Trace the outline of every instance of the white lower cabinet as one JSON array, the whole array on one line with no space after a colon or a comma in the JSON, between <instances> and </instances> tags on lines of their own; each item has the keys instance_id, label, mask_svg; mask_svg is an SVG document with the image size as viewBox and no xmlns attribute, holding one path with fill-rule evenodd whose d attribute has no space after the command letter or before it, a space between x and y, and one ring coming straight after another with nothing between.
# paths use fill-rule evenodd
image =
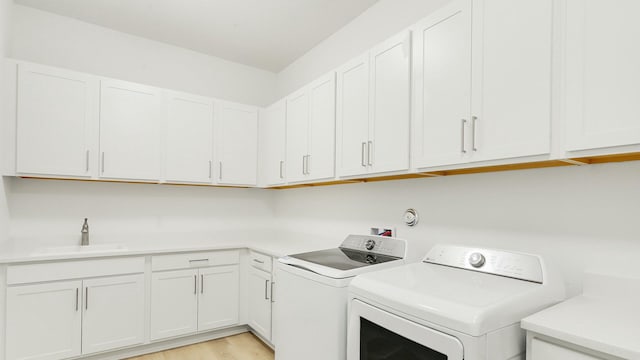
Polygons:
<instances>
[{"instance_id":1,"label":"white lower cabinet","mask_svg":"<svg viewBox=\"0 0 640 360\"><path fill-rule=\"evenodd\" d=\"M535 338L531 340L529 351L527 355L527 360L603 360L616 359L618 358L607 357L603 357L587 354L587 353L542 340Z\"/></svg>"},{"instance_id":2,"label":"white lower cabinet","mask_svg":"<svg viewBox=\"0 0 640 360\"><path fill-rule=\"evenodd\" d=\"M20 270L9 272L14 279L31 277L23 283L10 280L7 295L6 360L27 359L50 360L71 358L144 343L144 317L145 303L144 274L114 276L68 281L56 281L33 284L27 283L58 276L56 275L75 277L85 271L93 272L98 276L110 273L110 264L106 263L98 264L71 262L61 263L26 265ZM80 266L92 265L101 270L83 270ZM114 269L113 273L123 273L129 271ZM130 259L131 263L135 264L136 259ZM141 264L140 271L144 270Z\"/></svg>"},{"instance_id":3,"label":"white lower cabinet","mask_svg":"<svg viewBox=\"0 0 640 360\"><path fill-rule=\"evenodd\" d=\"M151 289L151 306L150 337L152 341L192 334L238 324L239 317L239 278L238 255L236 251L231 252L220 252L219 259L214 259L216 253L167 255L153 257L152 266L156 268L152 274Z\"/></svg>"},{"instance_id":4,"label":"white lower cabinet","mask_svg":"<svg viewBox=\"0 0 640 360\"><path fill-rule=\"evenodd\" d=\"M248 286L248 312L249 318L248 323L250 327L264 339L274 344L272 329L272 305L274 301L274 290L275 280L272 273L272 264L273 260L270 256L251 251L250 254L250 262Z\"/></svg>"},{"instance_id":5,"label":"white lower cabinet","mask_svg":"<svg viewBox=\"0 0 640 360\"><path fill-rule=\"evenodd\" d=\"M84 292L83 305L82 354L89 354L144 343L144 327L145 297L144 274L84 280L83 282Z\"/></svg>"},{"instance_id":6,"label":"white lower cabinet","mask_svg":"<svg viewBox=\"0 0 640 360\"><path fill-rule=\"evenodd\" d=\"M81 355L81 331L82 321L80 293L82 289L82 281L78 280L32 285L26 285L7 288L6 343L6 360L23 359L30 359L49 360L66 358Z\"/></svg>"},{"instance_id":7,"label":"white lower cabinet","mask_svg":"<svg viewBox=\"0 0 640 360\"><path fill-rule=\"evenodd\" d=\"M249 274L249 297L248 301L249 311L249 325L265 339L271 340L272 326L271 286L271 274L262 270L251 268Z\"/></svg>"}]
</instances>

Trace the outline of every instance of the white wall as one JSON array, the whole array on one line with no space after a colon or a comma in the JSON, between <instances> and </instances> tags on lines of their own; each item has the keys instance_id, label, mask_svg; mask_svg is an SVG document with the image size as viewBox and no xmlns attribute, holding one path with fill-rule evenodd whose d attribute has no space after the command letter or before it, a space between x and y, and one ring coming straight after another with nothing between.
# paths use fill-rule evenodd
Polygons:
<instances>
[{"instance_id":1,"label":"white wall","mask_svg":"<svg viewBox=\"0 0 640 360\"><path fill-rule=\"evenodd\" d=\"M12 16L12 0L0 0L0 59L7 55L8 49L8 45L10 38L10 24ZM6 199L5 179L0 176L0 244L5 243L9 230L9 212ZM4 139L5 134L1 133L5 128L1 125L0 128L0 139ZM0 84L3 84L3 72L0 70ZM5 123L4 119L0 119L0 124L4 124ZM4 114L4 111L0 107L0 115ZM0 160L5 157L0 154ZM1 107L3 102L0 100L0 106ZM2 147L0 147L1 152Z\"/></svg>"},{"instance_id":2,"label":"white wall","mask_svg":"<svg viewBox=\"0 0 640 360\"><path fill-rule=\"evenodd\" d=\"M244 103L262 106L267 105L275 99L275 87L276 75L270 72L235 63L181 48L133 36L73 19L19 5L14 5L13 24L13 40L9 56L19 59L136 82Z\"/></svg>"},{"instance_id":3,"label":"white wall","mask_svg":"<svg viewBox=\"0 0 640 360\"><path fill-rule=\"evenodd\" d=\"M80 240L80 232L83 218L89 218L90 238L93 243L134 243L139 240L160 242L189 243L210 239L213 234L232 234L239 230L260 229L267 226L273 217L272 192L256 189L239 189L187 186L72 181L11 178L8 199L11 212L11 227L12 247L17 250L49 245L77 245Z\"/></svg>"},{"instance_id":4,"label":"white wall","mask_svg":"<svg viewBox=\"0 0 640 360\"><path fill-rule=\"evenodd\" d=\"M277 83L277 99L285 96L325 73L341 65L352 58L361 54L373 46L400 31L412 25L451 0L380 0L347 25L302 56L278 74Z\"/></svg>"},{"instance_id":5,"label":"white wall","mask_svg":"<svg viewBox=\"0 0 640 360\"><path fill-rule=\"evenodd\" d=\"M556 263L562 270L573 294L581 288L581 273L585 268L605 266L618 263L633 263L640 252L640 227L637 222L640 211L640 161L579 167L566 167L372 183L364 183L325 187L303 188L278 192L276 199L276 214L283 228L291 231L313 233L321 232L327 237L335 239L336 245L348 233L367 233L371 226L388 225L395 226L399 237L408 239L412 260L420 259L434 243L455 243L509 249L540 254ZM412 229L400 221L406 208L416 208L421 216L418 225Z\"/></svg>"}]
</instances>

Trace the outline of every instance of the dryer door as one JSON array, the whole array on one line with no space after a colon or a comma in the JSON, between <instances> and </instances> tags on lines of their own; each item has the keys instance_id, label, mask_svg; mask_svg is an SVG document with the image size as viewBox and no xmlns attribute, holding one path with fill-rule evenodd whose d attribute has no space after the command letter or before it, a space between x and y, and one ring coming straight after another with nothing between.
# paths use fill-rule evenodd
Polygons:
<instances>
[{"instance_id":1,"label":"dryer door","mask_svg":"<svg viewBox=\"0 0 640 360\"><path fill-rule=\"evenodd\" d=\"M456 338L395 315L367 304L354 298L351 303L348 328L347 360L376 360L380 359L391 360L463 360L463 344Z\"/></svg>"}]
</instances>

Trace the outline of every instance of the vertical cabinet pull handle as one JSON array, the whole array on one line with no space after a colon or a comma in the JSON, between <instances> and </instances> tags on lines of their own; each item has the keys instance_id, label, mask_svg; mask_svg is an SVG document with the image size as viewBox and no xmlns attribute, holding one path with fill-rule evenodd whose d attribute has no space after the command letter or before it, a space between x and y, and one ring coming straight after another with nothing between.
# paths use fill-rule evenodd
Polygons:
<instances>
[{"instance_id":1,"label":"vertical cabinet pull handle","mask_svg":"<svg viewBox=\"0 0 640 360\"><path fill-rule=\"evenodd\" d=\"M367 146L367 144L366 142L362 142L361 145L361 164L364 168L365 167L367 166L365 158L365 154Z\"/></svg>"},{"instance_id":2,"label":"vertical cabinet pull handle","mask_svg":"<svg viewBox=\"0 0 640 360\"><path fill-rule=\"evenodd\" d=\"M368 141L367 152L367 164L370 166L374 165L373 164L373 159L372 161L373 153L373 141Z\"/></svg>"},{"instance_id":3,"label":"vertical cabinet pull handle","mask_svg":"<svg viewBox=\"0 0 640 360\"><path fill-rule=\"evenodd\" d=\"M282 159L280 162L279 169L280 179L284 179L283 170L284 162Z\"/></svg>"},{"instance_id":4,"label":"vertical cabinet pull handle","mask_svg":"<svg viewBox=\"0 0 640 360\"><path fill-rule=\"evenodd\" d=\"M212 162L213 161L209 160L209 179L213 178L212 177Z\"/></svg>"},{"instance_id":5,"label":"vertical cabinet pull handle","mask_svg":"<svg viewBox=\"0 0 640 360\"><path fill-rule=\"evenodd\" d=\"M85 310L88 310L88 289L90 288L86 287L85 290Z\"/></svg>"},{"instance_id":6,"label":"vertical cabinet pull handle","mask_svg":"<svg viewBox=\"0 0 640 360\"><path fill-rule=\"evenodd\" d=\"M305 175L306 175L306 155L303 155L302 160L302 174Z\"/></svg>"},{"instance_id":7,"label":"vertical cabinet pull handle","mask_svg":"<svg viewBox=\"0 0 640 360\"><path fill-rule=\"evenodd\" d=\"M199 275L201 276L201 282L200 291L202 295L204 291L204 276L203 274Z\"/></svg>"},{"instance_id":8,"label":"vertical cabinet pull handle","mask_svg":"<svg viewBox=\"0 0 640 360\"><path fill-rule=\"evenodd\" d=\"M264 290L265 300L269 300L268 293L268 288L269 280L265 280L265 285Z\"/></svg>"},{"instance_id":9,"label":"vertical cabinet pull handle","mask_svg":"<svg viewBox=\"0 0 640 360\"><path fill-rule=\"evenodd\" d=\"M197 294L197 275L194 275L194 295Z\"/></svg>"},{"instance_id":10,"label":"vertical cabinet pull handle","mask_svg":"<svg viewBox=\"0 0 640 360\"><path fill-rule=\"evenodd\" d=\"M89 165L90 151L88 150L86 150L86 157L85 162L86 160L85 169L86 167L86 172L89 172L90 168L89 170L90 163Z\"/></svg>"},{"instance_id":11,"label":"vertical cabinet pull handle","mask_svg":"<svg viewBox=\"0 0 640 360\"><path fill-rule=\"evenodd\" d=\"M306 154L307 159L306 166L306 174L309 175L310 175L310 159L311 155L309 153L307 156Z\"/></svg>"},{"instance_id":12,"label":"vertical cabinet pull handle","mask_svg":"<svg viewBox=\"0 0 640 360\"><path fill-rule=\"evenodd\" d=\"M274 303L275 302L274 297L274 286L275 282L271 282L271 303Z\"/></svg>"},{"instance_id":13,"label":"vertical cabinet pull handle","mask_svg":"<svg viewBox=\"0 0 640 360\"><path fill-rule=\"evenodd\" d=\"M222 170L223 165L222 161L219 161L219 180L222 180L223 168Z\"/></svg>"},{"instance_id":14,"label":"vertical cabinet pull handle","mask_svg":"<svg viewBox=\"0 0 640 360\"><path fill-rule=\"evenodd\" d=\"M76 288L75 303L75 311L77 312L79 309L79 288Z\"/></svg>"},{"instance_id":15,"label":"vertical cabinet pull handle","mask_svg":"<svg viewBox=\"0 0 640 360\"><path fill-rule=\"evenodd\" d=\"M476 146L476 126L478 118L476 116L472 116L472 149L473 151L477 151L478 150Z\"/></svg>"},{"instance_id":16,"label":"vertical cabinet pull handle","mask_svg":"<svg viewBox=\"0 0 640 360\"><path fill-rule=\"evenodd\" d=\"M105 154L103 151L101 154L101 173L104 174L105 170Z\"/></svg>"},{"instance_id":17,"label":"vertical cabinet pull handle","mask_svg":"<svg viewBox=\"0 0 640 360\"><path fill-rule=\"evenodd\" d=\"M465 146L465 129L467 120L466 119L462 119L461 124L461 151L463 154L467 152Z\"/></svg>"}]
</instances>

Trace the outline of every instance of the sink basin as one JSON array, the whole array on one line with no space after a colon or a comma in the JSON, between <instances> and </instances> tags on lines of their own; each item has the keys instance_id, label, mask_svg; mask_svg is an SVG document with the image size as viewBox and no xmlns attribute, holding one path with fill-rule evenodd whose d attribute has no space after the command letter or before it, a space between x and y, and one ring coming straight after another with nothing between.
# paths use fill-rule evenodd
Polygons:
<instances>
[{"instance_id":1,"label":"sink basin","mask_svg":"<svg viewBox=\"0 0 640 360\"><path fill-rule=\"evenodd\" d=\"M71 246L67 246L45 247L37 249L33 254L35 256L60 255L69 254L94 253L109 252L126 251L127 247L121 244L96 244L94 245L89 245L83 246L77 245Z\"/></svg>"}]
</instances>

